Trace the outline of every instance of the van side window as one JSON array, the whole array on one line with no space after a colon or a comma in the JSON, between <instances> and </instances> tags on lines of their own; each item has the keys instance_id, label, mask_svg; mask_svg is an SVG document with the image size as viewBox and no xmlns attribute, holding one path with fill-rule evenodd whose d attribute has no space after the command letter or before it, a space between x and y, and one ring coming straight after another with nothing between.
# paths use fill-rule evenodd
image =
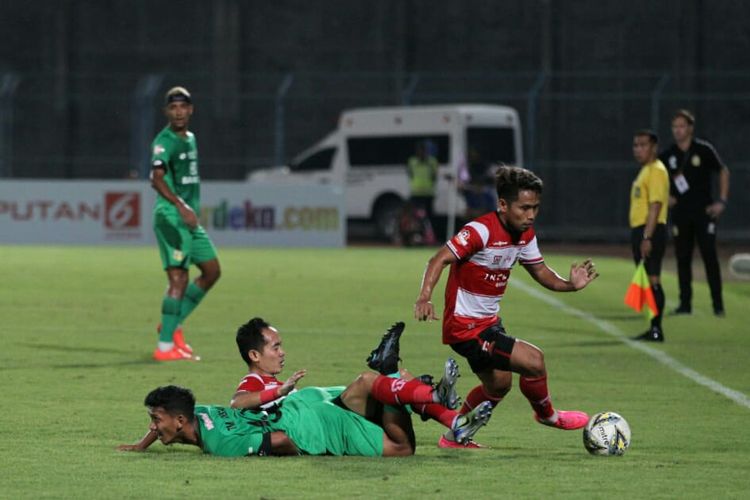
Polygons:
<instances>
[{"instance_id":1,"label":"van side window","mask_svg":"<svg viewBox=\"0 0 750 500\"><path fill-rule=\"evenodd\" d=\"M501 163L509 165L514 165L516 161L516 156L514 134L514 129L509 127L468 127L467 132L467 145L469 150L474 149L484 161L491 163Z\"/></svg>"},{"instance_id":2,"label":"van side window","mask_svg":"<svg viewBox=\"0 0 750 500\"><path fill-rule=\"evenodd\" d=\"M355 167L380 166L402 166L406 164L409 158L415 154L416 143L430 141L433 149L432 153L437 159L439 164L447 164L450 157L450 146L449 135L444 135L425 135L365 137L351 137L347 139L347 144L350 166Z\"/></svg>"},{"instance_id":3,"label":"van side window","mask_svg":"<svg viewBox=\"0 0 750 500\"><path fill-rule=\"evenodd\" d=\"M320 150L307 157L302 159L298 162L292 162L290 167L293 172L306 172L327 170L331 169L332 160L336 150L336 147L331 147Z\"/></svg>"}]
</instances>

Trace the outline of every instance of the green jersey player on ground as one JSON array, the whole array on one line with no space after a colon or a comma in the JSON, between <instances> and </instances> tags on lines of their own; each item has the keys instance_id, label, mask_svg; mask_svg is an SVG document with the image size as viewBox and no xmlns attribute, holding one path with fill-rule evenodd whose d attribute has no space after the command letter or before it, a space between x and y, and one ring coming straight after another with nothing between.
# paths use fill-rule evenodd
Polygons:
<instances>
[{"instance_id":1,"label":"green jersey player on ground","mask_svg":"<svg viewBox=\"0 0 750 500\"><path fill-rule=\"evenodd\" d=\"M164 111L169 123L155 138L152 145L151 183L157 194L153 215L153 223L162 263L168 277L168 287L163 301L158 347L152 356L158 361L198 359L184 339L180 325L197 306L208 291L220 277L220 267L215 247L198 221L200 210L200 177L198 163L198 151L194 134L187 129L194 110L190 94L184 87L174 87L166 93ZM190 284L188 269L193 263L201 270L201 274Z\"/></svg>"},{"instance_id":2,"label":"green jersey player on ground","mask_svg":"<svg viewBox=\"0 0 750 500\"><path fill-rule=\"evenodd\" d=\"M122 451L143 451L158 439L164 444L180 443L198 446L207 454L223 456L272 455L317 455L402 456L414 454L416 444L410 414L402 409L383 410L383 405L428 404L457 406L455 387L458 371L455 361L450 358L445 364L444 377L434 388L402 370L402 378L392 378L370 372L361 374L337 398L326 388L308 387L290 394L281 406L270 412L215 406L195 405L195 399L188 389L175 386L160 387L152 391L145 399L151 421L148 433L136 444L118 446ZM464 416L455 414L451 427L460 440L468 440L490 419L491 405L487 402Z\"/></svg>"}]
</instances>

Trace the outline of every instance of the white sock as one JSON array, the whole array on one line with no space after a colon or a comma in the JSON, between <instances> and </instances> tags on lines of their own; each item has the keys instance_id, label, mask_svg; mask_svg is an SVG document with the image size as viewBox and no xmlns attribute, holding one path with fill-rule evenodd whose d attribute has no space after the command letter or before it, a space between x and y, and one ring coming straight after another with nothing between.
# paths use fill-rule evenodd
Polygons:
<instances>
[{"instance_id":1,"label":"white sock","mask_svg":"<svg viewBox=\"0 0 750 500\"><path fill-rule=\"evenodd\" d=\"M165 342L159 341L158 344L158 349L163 352L171 351L174 347L174 343L172 342Z\"/></svg>"}]
</instances>

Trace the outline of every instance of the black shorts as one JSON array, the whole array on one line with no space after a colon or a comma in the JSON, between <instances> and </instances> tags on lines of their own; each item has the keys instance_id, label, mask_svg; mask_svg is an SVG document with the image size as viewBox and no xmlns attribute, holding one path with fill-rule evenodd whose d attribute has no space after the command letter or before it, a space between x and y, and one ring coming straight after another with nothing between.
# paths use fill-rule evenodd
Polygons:
<instances>
[{"instance_id":1,"label":"black shorts","mask_svg":"<svg viewBox=\"0 0 750 500\"><path fill-rule=\"evenodd\" d=\"M644 263L647 275L652 276L660 276L663 257L665 252L667 231L665 224L657 224L653 234L651 237L652 247L651 253ZM641 261L640 245L643 238L643 234L645 226L639 226L631 229L631 242L634 261L636 265Z\"/></svg>"},{"instance_id":2,"label":"black shorts","mask_svg":"<svg viewBox=\"0 0 750 500\"><path fill-rule=\"evenodd\" d=\"M450 345L455 352L466 358L473 372L478 373L485 371L489 368L510 371L510 358L516 339L506 333L502 324L498 319L498 323L482 331L478 337L462 342Z\"/></svg>"}]
</instances>

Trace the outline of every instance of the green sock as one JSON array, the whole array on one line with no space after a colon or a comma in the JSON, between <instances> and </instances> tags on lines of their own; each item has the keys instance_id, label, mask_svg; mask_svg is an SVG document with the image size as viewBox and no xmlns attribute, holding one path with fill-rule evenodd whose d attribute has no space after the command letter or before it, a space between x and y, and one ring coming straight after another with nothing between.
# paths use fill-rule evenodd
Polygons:
<instances>
[{"instance_id":1,"label":"green sock","mask_svg":"<svg viewBox=\"0 0 750 500\"><path fill-rule=\"evenodd\" d=\"M173 333L179 323L181 304L184 300L176 299L168 296L164 296L162 304L162 326L159 338L159 341L168 343L173 341Z\"/></svg>"},{"instance_id":2,"label":"green sock","mask_svg":"<svg viewBox=\"0 0 750 500\"><path fill-rule=\"evenodd\" d=\"M187 317L199 304L206 294L204 290L191 281L186 290L182 302L181 302L179 319L178 323L183 323Z\"/></svg>"}]
</instances>

